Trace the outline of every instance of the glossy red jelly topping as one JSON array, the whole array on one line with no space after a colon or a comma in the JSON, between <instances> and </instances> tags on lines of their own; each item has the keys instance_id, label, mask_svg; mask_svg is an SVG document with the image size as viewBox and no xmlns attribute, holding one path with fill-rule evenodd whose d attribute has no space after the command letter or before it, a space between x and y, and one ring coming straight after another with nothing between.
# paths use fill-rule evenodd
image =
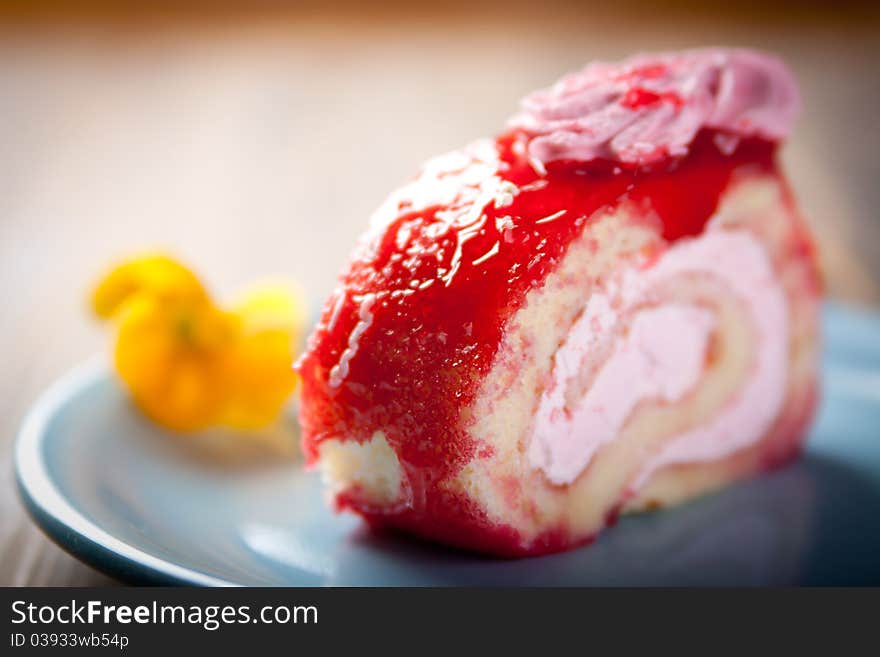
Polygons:
<instances>
[{"instance_id":1,"label":"glossy red jelly topping","mask_svg":"<svg viewBox=\"0 0 880 657\"><path fill-rule=\"evenodd\" d=\"M482 212L471 213L466 221L444 219L445 207L401 211L366 248L359 248L328 302L299 367L303 383L301 416L306 454L314 462L320 441L332 437L363 441L381 430L398 455L411 487L412 504L408 514L423 512L445 517L449 528L476 512L446 498L451 494L437 485L471 459L479 448L467 435L468 418L461 413L471 404L481 381L490 368L501 339L504 322L519 308L528 292L559 264L569 244L582 232L585 223L627 201L652 210L659 218L658 229L668 241L700 233L735 171L774 170L774 143L754 138L731 143L710 132L702 132L682 159L668 158L649 167L624 167L614 162L553 162L544 171L526 158L522 134L509 132L495 142L501 164L496 175L517 187L508 204L487 204ZM367 511L357 502L354 490L339 502ZM442 529L444 541L452 530Z\"/></svg>"},{"instance_id":2,"label":"glossy red jelly topping","mask_svg":"<svg viewBox=\"0 0 880 657\"><path fill-rule=\"evenodd\" d=\"M661 102L667 102L680 107L684 102L681 97L674 93L668 92L660 93L640 87L632 87L621 97L620 104L630 109L635 109L654 105Z\"/></svg>"}]
</instances>

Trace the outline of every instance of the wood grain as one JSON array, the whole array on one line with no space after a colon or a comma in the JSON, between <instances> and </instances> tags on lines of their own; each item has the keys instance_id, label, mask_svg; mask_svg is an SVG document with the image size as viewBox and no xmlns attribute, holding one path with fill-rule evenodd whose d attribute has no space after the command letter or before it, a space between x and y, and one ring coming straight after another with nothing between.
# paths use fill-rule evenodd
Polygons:
<instances>
[{"instance_id":1,"label":"wood grain","mask_svg":"<svg viewBox=\"0 0 880 657\"><path fill-rule=\"evenodd\" d=\"M30 404L55 377L106 345L103 335L84 310L83 295L100 268L117 255L155 245L168 246L194 265L221 294L250 279L281 272L305 283L315 303L325 294L369 212L425 158L496 130L522 94L595 57L617 58L634 50L676 48L716 43L756 46L778 51L791 63L802 83L807 111L785 154L793 185L821 241L829 291L839 297L870 304L880 302L880 245L877 108L880 104L879 52L873 18L856 21L701 15L628 12L615 15L556 9L535 13L492 11L404 16L403 12L378 15L312 13L275 20L228 19L217 27L167 20L152 28L113 21L7 21L0 31L0 309L0 585L100 585L113 583L51 545L26 517L15 494L9 454L14 435Z\"/></svg>"}]
</instances>

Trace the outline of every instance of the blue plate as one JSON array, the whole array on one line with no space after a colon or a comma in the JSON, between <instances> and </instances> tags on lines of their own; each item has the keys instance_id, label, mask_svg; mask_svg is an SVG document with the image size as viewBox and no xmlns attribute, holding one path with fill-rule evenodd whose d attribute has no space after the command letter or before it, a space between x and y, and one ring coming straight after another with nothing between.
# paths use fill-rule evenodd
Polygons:
<instances>
[{"instance_id":1,"label":"blue plate","mask_svg":"<svg viewBox=\"0 0 880 657\"><path fill-rule=\"evenodd\" d=\"M261 460L226 450L222 437L192 441L167 435L138 416L103 364L90 364L67 376L44 395L27 418L17 442L15 460L20 494L36 522L62 547L101 570L126 581L210 585L370 586L401 585L708 585L880 584L880 316L833 306L825 311L824 400L803 459L789 467L664 512L624 518L590 547L558 555L518 560L494 560L391 534L368 531L355 517L330 513L323 502L319 479L288 459Z\"/></svg>"}]
</instances>

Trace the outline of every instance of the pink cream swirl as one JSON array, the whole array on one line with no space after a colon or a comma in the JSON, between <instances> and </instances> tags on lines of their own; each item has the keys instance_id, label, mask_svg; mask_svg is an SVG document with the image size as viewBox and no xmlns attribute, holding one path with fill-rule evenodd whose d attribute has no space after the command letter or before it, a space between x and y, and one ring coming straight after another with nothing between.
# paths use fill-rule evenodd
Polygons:
<instances>
[{"instance_id":1,"label":"pink cream swirl","mask_svg":"<svg viewBox=\"0 0 880 657\"><path fill-rule=\"evenodd\" d=\"M528 149L530 157L543 163L559 160L592 161L600 158L638 167L669 156L683 156L702 127L719 131L717 142L722 150L734 148L739 138L756 136L773 141L783 140L788 134L800 110L800 99L795 79L779 58L753 51L738 49L702 49L669 54L639 55L619 63L594 62L579 72L565 76L551 88L533 93L522 100L522 111L510 120L509 127L529 135Z\"/></svg>"}]
</instances>

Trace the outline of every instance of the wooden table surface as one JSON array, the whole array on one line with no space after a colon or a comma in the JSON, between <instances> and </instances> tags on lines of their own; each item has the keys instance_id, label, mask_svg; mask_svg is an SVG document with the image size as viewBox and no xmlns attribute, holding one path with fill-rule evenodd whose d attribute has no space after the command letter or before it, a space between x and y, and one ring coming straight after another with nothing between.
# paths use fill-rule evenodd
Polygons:
<instances>
[{"instance_id":1,"label":"wooden table surface","mask_svg":"<svg viewBox=\"0 0 880 657\"><path fill-rule=\"evenodd\" d=\"M593 58L618 58L634 50L682 48L717 43L769 48L784 55L801 80L807 110L784 154L795 190L820 239L829 290L834 296L867 304L880 303L879 131L880 55L876 15L863 10L850 17L834 14L708 15L685 10L661 11L635 2L616 15L585 12L549 2L538 15L517 5L412 15L404 11L250 15L245 12L215 20L77 17L60 20L0 15L0 549L0 585L99 585L113 583L49 543L24 513L14 489L10 452L20 421L40 392L68 368L106 347L106 336L87 314L83 300L93 276L113 257L146 247L167 246L190 262L222 293L253 278L280 273L298 278L317 302L328 291L352 241L372 209L425 158L497 130L522 94Z\"/></svg>"}]
</instances>

